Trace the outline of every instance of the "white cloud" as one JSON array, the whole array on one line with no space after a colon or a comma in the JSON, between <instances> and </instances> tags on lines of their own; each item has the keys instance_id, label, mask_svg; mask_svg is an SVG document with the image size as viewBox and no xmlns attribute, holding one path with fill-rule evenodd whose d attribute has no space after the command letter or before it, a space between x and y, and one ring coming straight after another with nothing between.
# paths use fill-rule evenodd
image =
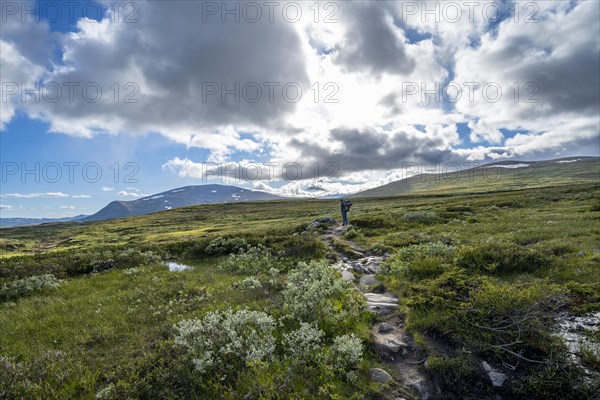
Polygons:
<instances>
[{"instance_id":1,"label":"white cloud","mask_svg":"<svg viewBox=\"0 0 600 400\"><path fill-rule=\"evenodd\" d=\"M538 23L525 23L522 8L518 23L509 17L496 26L485 20L481 4L469 20L471 4L456 2L463 16L459 21L405 13L407 2L339 2L338 23L313 23L312 2L302 3L304 19L297 23L261 20L257 23L221 23L219 16L200 24L202 2L180 2L176 8L167 2L139 1L144 15L137 24L115 23L108 18L99 23L79 21L77 32L52 34L44 22L30 27L9 22L2 38L2 73L12 79L27 81L99 83L107 95L116 81L121 87L121 96L131 92L122 86L128 82L137 84L136 103L116 102L108 95L95 104L78 97L73 104L42 102L38 104L3 103L0 130L19 109L49 123L52 131L89 138L100 133L142 135L154 131L183 146L210 150L205 160L192 160L185 153L168 161L162 166L183 178L204 178L200 161L228 163L243 157L280 162L297 162L307 169L313 162L337 164L345 183L324 181L320 186L334 192L345 191L344 185L369 185L348 180L350 176L384 181L402 173L402 163L414 161L434 163L451 159L482 160L522 157L545 157L576 152L597 153L600 127L598 122L600 51L600 4L593 1L565 2L539 1ZM229 88L234 84L278 82L275 101L268 101L266 89L257 103L220 96L223 83ZM421 97L422 89L433 89L451 79L462 86L462 98L455 104L438 100L434 94ZM298 102L285 101L280 94L283 83L298 82L304 93ZM278 185L275 191L295 193L316 192L307 182ZM485 101L481 87L489 83L498 84L503 92L498 102ZM123 197L141 197L139 189L127 188L117 194ZM457 132L459 123L466 123L472 132L461 140ZM480 83L471 102L465 82ZM445 7L439 2L413 2L419 8ZM64 52L61 62L51 62L55 46ZM206 84L217 84L217 95L206 97ZM406 84L415 84L419 93L408 95ZM539 90L531 95L537 102L525 101L535 86ZM515 82L520 86L515 103ZM106 185L101 191L116 191Z\"/></svg>"},{"instance_id":2,"label":"white cloud","mask_svg":"<svg viewBox=\"0 0 600 400\"><path fill-rule=\"evenodd\" d=\"M72 198L81 198L83 199L92 198L92 196L84 194L80 194L82 195L73 195Z\"/></svg>"},{"instance_id":3,"label":"white cloud","mask_svg":"<svg viewBox=\"0 0 600 400\"><path fill-rule=\"evenodd\" d=\"M136 192L119 191L118 194L118 196L125 197L141 197L145 196L145 194L135 193Z\"/></svg>"},{"instance_id":4,"label":"white cloud","mask_svg":"<svg viewBox=\"0 0 600 400\"><path fill-rule=\"evenodd\" d=\"M5 194L1 195L1 197L10 198L25 198L29 199L34 198L58 198L69 197L69 195L61 192L49 192L45 193L30 193L26 194L18 193L13 193Z\"/></svg>"},{"instance_id":5,"label":"white cloud","mask_svg":"<svg viewBox=\"0 0 600 400\"><path fill-rule=\"evenodd\" d=\"M62 209L67 209L72 210L76 209L76 207L72 205L66 206L64 205L59 207Z\"/></svg>"}]
</instances>

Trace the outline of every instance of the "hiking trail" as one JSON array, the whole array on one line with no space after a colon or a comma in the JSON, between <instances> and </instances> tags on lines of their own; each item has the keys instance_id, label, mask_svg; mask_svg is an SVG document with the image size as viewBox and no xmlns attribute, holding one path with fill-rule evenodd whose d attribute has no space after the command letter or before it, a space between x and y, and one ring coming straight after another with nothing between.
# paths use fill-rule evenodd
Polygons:
<instances>
[{"instance_id":1,"label":"hiking trail","mask_svg":"<svg viewBox=\"0 0 600 400\"><path fill-rule=\"evenodd\" d=\"M412 338L406 331L404 327L404 318L397 313L399 306L398 300L393 294L386 291L382 283L377 278L377 274L382 270L382 262L390 256L386 254L385 256L371 255L350 240L346 239L341 235L349 228L329 223L330 227L321 235L323 241L336 257L333 267L341 271L343 279L352 281L365 296L369 310L377 315L371 329L371 345L380 359L383 368L374 368L370 370L371 379L376 382L386 382L391 383L385 393L386 399L403 400L411 400L416 399L427 400L437 391L436 386L426 375L422 370L423 359L419 359Z\"/></svg>"}]
</instances>

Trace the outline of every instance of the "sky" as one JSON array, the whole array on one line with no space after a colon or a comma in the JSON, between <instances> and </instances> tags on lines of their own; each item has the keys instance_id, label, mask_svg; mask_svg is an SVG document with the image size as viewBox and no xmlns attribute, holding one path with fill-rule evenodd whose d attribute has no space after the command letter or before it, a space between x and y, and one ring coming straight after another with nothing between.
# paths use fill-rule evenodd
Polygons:
<instances>
[{"instance_id":1,"label":"sky","mask_svg":"<svg viewBox=\"0 0 600 400\"><path fill-rule=\"evenodd\" d=\"M357 192L422 172L442 171L446 165L474 166L504 160L536 160L600 154L600 1L392 1L298 2L178 1L4 1L0 2L0 149L1 163L0 216L5 217L60 217L94 213L112 200L130 200L182 186L219 182L289 196L330 196Z\"/></svg>"}]
</instances>

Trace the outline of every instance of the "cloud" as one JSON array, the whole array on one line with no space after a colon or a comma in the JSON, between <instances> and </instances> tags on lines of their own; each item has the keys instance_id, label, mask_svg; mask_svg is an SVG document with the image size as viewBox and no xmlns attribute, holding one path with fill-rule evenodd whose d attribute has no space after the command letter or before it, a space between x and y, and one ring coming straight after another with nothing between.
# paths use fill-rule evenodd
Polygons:
<instances>
[{"instance_id":1,"label":"cloud","mask_svg":"<svg viewBox=\"0 0 600 400\"><path fill-rule=\"evenodd\" d=\"M105 192L110 192L116 190L112 187L109 187L105 186L100 189Z\"/></svg>"},{"instance_id":2,"label":"cloud","mask_svg":"<svg viewBox=\"0 0 600 400\"><path fill-rule=\"evenodd\" d=\"M98 102L86 101L81 92L71 104L65 95L59 101L25 104L27 112L49 122L52 130L76 136L90 137L100 132L138 134L158 132L177 142L192 146L199 142L206 147L243 146L246 142L242 140L225 143L220 140L210 140L211 136L227 125L246 126L279 126L281 117L295 109L295 102L286 100L283 94L284 85L291 84L309 88L301 42L293 24L276 17L271 23L266 17L255 23L243 21L236 23L232 18L223 23L218 15L199 22L204 15L203 2L179 2L176 7L164 1L141 1L136 3L143 14L135 24L118 23L106 18L100 22L78 21L78 32L60 37L60 45L65 51L60 64L45 73L45 82L55 82L64 87L64 82L97 83L105 94ZM226 90L233 90L239 84L236 93L252 101L235 101L235 94L225 95ZM122 98L115 100L111 89L117 81ZM128 94L136 103L123 102ZM209 94L213 89L218 91L213 95ZM262 93L258 97L257 86Z\"/></svg>"},{"instance_id":3,"label":"cloud","mask_svg":"<svg viewBox=\"0 0 600 400\"><path fill-rule=\"evenodd\" d=\"M72 205L66 206L64 205L59 207L62 209L67 209L72 210L76 209L76 207Z\"/></svg>"},{"instance_id":4,"label":"cloud","mask_svg":"<svg viewBox=\"0 0 600 400\"><path fill-rule=\"evenodd\" d=\"M75 198L81 198L83 199L92 198L92 196L84 194L80 195L74 195L70 197Z\"/></svg>"},{"instance_id":5,"label":"cloud","mask_svg":"<svg viewBox=\"0 0 600 400\"><path fill-rule=\"evenodd\" d=\"M69 195L61 192L48 192L46 193L27 193L29 194L13 193L5 194L1 195L1 197L10 198L25 198L29 199L34 198L58 198L69 197Z\"/></svg>"},{"instance_id":6,"label":"cloud","mask_svg":"<svg viewBox=\"0 0 600 400\"><path fill-rule=\"evenodd\" d=\"M125 197L142 197L147 195L134 192L120 191L118 192L118 196Z\"/></svg>"},{"instance_id":7,"label":"cloud","mask_svg":"<svg viewBox=\"0 0 600 400\"><path fill-rule=\"evenodd\" d=\"M407 53L404 42L404 31L394 24L393 17L388 11L388 7L384 7L380 2L355 2L353 3L342 3L341 9L342 13L341 17L344 21L347 30L340 45L336 49L335 62L351 72L362 72L378 76L383 73L406 75L410 74L417 64Z\"/></svg>"}]
</instances>

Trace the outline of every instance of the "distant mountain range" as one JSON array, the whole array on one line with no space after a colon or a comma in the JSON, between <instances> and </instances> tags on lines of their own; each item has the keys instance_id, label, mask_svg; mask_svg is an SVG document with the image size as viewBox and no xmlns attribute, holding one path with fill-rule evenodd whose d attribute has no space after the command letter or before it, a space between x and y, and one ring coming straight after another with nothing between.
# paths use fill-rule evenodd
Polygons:
<instances>
[{"instance_id":1,"label":"distant mountain range","mask_svg":"<svg viewBox=\"0 0 600 400\"><path fill-rule=\"evenodd\" d=\"M87 217L87 215L76 215L78 216L59 218L0 218L0 227L9 227L26 226L37 225L47 223L69 222L74 221L80 221Z\"/></svg>"},{"instance_id":2,"label":"distant mountain range","mask_svg":"<svg viewBox=\"0 0 600 400\"><path fill-rule=\"evenodd\" d=\"M500 161L479 166L475 168L459 170L449 164L445 174L419 174L381 186L354 194L350 198L369 197L384 197L413 194L436 194L498 191L581 183L600 183L600 157L587 157L581 156L542 161Z\"/></svg>"},{"instance_id":3,"label":"distant mountain range","mask_svg":"<svg viewBox=\"0 0 600 400\"><path fill-rule=\"evenodd\" d=\"M585 157L581 156L544 161L500 161L467 170L442 174L420 174L348 196L328 196L323 198L348 197L352 198L369 197L385 197L412 194L431 194L485 192L582 183L600 183L600 157ZM104 220L142 215L191 205L233 202L240 202L287 199L273 194L231 186L214 184L182 187L130 201L113 201L96 213L89 216L81 215L65 218L0 218L0 227L8 227L32 225L57 222L80 222ZM456 168L449 168L451 172Z\"/></svg>"},{"instance_id":4,"label":"distant mountain range","mask_svg":"<svg viewBox=\"0 0 600 400\"><path fill-rule=\"evenodd\" d=\"M83 221L94 221L142 215L191 205L202 204L272 200L283 199L283 197L260 191L254 191L233 186L221 185L210 185L188 186L175 189L130 201L113 201L96 213L83 219Z\"/></svg>"}]
</instances>

